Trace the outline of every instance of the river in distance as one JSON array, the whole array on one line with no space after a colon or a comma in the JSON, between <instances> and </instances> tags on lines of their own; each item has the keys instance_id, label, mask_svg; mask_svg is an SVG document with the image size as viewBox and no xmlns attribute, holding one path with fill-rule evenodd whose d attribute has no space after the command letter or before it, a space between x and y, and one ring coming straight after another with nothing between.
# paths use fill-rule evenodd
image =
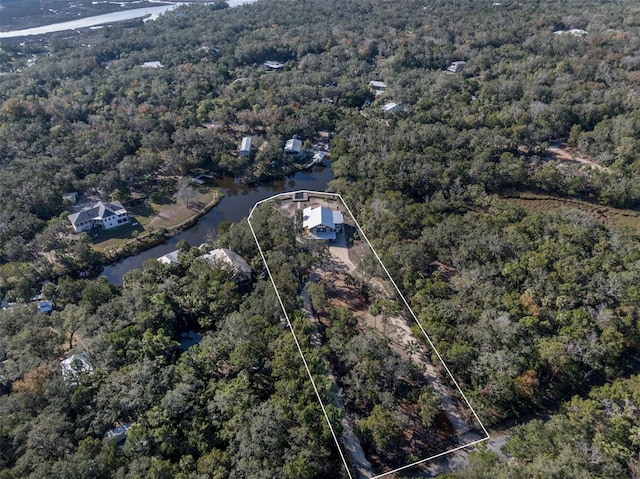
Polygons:
<instances>
[{"instance_id":1,"label":"river in distance","mask_svg":"<svg viewBox=\"0 0 640 479\"><path fill-rule=\"evenodd\" d=\"M157 258L177 249L176 245L178 241L185 240L192 246L197 246L204 242L208 236L214 236L218 225L224 221L236 222L248 216L249 212L257 202L279 193L300 190L325 191L327 184L334 178L330 167L317 167L312 171L300 172L293 176L269 184L254 187L237 184L233 178L226 177L216 181L216 185L223 191L224 195L222 200L206 214L201 217L195 225L164 242L137 255L126 258L119 262L104 268L102 275L106 276L109 281L117 285L121 285L123 276L127 272L133 269L141 269L144 261L153 258Z\"/></svg>"},{"instance_id":2,"label":"river in distance","mask_svg":"<svg viewBox=\"0 0 640 479\"><path fill-rule=\"evenodd\" d=\"M0 31L0 38L9 38L38 35L81 28L94 27L105 25L120 21L146 17L145 20L152 20L164 13L179 7L182 3L174 3L160 6L142 8L120 11L99 15L82 18L75 20L51 24L27 29L8 31ZM228 0L229 7L235 7L243 4L255 2L257 0Z\"/></svg>"}]
</instances>

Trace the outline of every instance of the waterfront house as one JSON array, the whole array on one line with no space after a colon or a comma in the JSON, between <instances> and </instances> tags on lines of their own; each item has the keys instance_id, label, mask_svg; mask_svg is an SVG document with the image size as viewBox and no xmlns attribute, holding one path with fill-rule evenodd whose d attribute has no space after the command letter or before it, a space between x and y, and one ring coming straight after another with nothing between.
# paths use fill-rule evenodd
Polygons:
<instances>
[{"instance_id":1,"label":"waterfront house","mask_svg":"<svg viewBox=\"0 0 640 479\"><path fill-rule=\"evenodd\" d=\"M177 250L170 252L156 259L160 262L164 264L170 264L179 265L181 264L178 258L178 253L179 255L180 250Z\"/></svg>"},{"instance_id":2,"label":"waterfront house","mask_svg":"<svg viewBox=\"0 0 640 479\"><path fill-rule=\"evenodd\" d=\"M80 382L83 376L91 375L93 372L93 367L90 361L90 357L88 352L82 352L84 353L75 354L65 359L60 362L63 379L66 385L71 386L77 386Z\"/></svg>"},{"instance_id":3,"label":"waterfront house","mask_svg":"<svg viewBox=\"0 0 640 479\"><path fill-rule=\"evenodd\" d=\"M296 158L301 156L302 150L302 141L294 137L290 139L285 143L284 152L285 157L290 158L288 157Z\"/></svg>"},{"instance_id":4,"label":"waterfront house","mask_svg":"<svg viewBox=\"0 0 640 479\"><path fill-rule=\"evenodd\" d=\"M242 140L241 145L238 151L238 155L242 157L250 157L251 147L251 137L244 137Z\"/></svg>"},{"instance_id":5,"label":"waterfront house","mask_svg":"<svg viewBox=\"0 0 640 479\"><path fill-rule=\"evenodd\" d=\"M77 213L69 215L68 218L74 230L78 233L89 231L93 229L109 229L129 223L128 213L119 201L107 202L99 201L92 206L84 209Z\"/></svg>"},{"instance_id":6,"label":"waterfront house","mask_svg":"<svg viewBox=\"0 0 640 479\"><path fill-rule=\"evenodd\" d=\"M341 212L336 210L332 210L326 207L321 206L319 207L308 207L303 210L303 229L311 236L317 239L336 240L336 233L341 231L344 220Z\"/></svg>"},{"instance_id":7,"label":"waterfront house","mask_svg":"<svg viewBox=\"0 0 640 479\"><path fill-rule=\"evenodd\" d=\"M239 280L249 280L252 272L251 268L246 261L237 253L229 249L223 248L219 248L210 251L206 254L199 257L201 259L206 261L212 265L217 267L228 268Z\"/></svg>"}]
</instances>

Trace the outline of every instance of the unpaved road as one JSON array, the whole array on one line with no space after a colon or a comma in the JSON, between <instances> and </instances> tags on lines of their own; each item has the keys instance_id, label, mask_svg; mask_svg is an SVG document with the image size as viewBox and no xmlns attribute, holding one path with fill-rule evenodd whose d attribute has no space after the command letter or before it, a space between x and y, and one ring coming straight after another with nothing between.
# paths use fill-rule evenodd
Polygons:
<instances>
[{"instance_id":1,"label":"unpaved road","mask_svg":"<svg viewBox=\"0 0 640 479\"><path fill-rule=\"evenodd\" d=\"M576 150L567 146L565 143L551 143L548 149L549 154L555 159L563 161L572 162L591 167L593 169L604 172L611 173L609 168L598 163L591 159L585 157Z\"/></svg>"}]
</instances>

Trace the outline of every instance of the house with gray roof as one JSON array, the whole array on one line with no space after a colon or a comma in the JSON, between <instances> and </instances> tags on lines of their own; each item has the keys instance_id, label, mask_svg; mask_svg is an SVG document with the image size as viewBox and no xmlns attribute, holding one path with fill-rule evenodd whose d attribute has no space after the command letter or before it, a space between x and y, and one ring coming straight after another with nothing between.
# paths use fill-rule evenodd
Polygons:
<instances>
[{"instance_id":1,"label":"house with gray roof","mask_svg":"<svg viewBox=\"0 0 640 479\"><path fill-rule=\"evenodd\" d=\"M99 201L92 206L84 209L77 213L72 214L68 216L69 221L76 232L79 233L96 229L109 229L129 223L128 213L121 203L117 201L109 202Z\"/></svg>"},{"instance_id":2,"label":"house with gray roof","mask_svg":"<svg viewBox=\"0 0 640 479\"><path fill-rule=\"evenodd\" d=\"M284 153L285 157L299 157L302 152L302 141L295 137L294 137L286 141L284 149Z\"/></svg>"},{"instance_id":3,"label":"house with gray roof","mask_svg":"<svg viewBox=\"0 0 640 479\"><path fill-rule=\"evenodd\" d=\"M175 250L173 251L168 253L156 259L160 262L164 264L170 264L179 265L181 264L179 260L179 254L180 250Z\"/></svg>"}]
</instances>

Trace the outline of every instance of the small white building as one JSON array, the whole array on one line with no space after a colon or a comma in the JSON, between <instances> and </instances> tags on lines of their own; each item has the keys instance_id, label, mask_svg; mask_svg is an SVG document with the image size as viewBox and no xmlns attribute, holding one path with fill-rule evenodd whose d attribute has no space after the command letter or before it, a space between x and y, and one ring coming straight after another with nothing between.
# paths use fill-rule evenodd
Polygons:
<instances>
[{"instance_id":1,"label":"small white building","mask_svg":"<svg viewBox=\"0 0 640 479\"><path fill-rule=\"evenodd\" d=\"M312 159L312 160L314 164L323 164L325 161L327 156L327 152L321 150L316 152L315 153Z\"/></svg>"},{"instance_id":2,"label":"small white building","mask_svg":"<svg viewBox=\"0 0 640 479\"><path fill-rule=\"evenodd\" d=\"M274 70L279 70L283 68L284 66L283 64L277 61L268 60L270 61L265 61L263 65L268 68Z\"/></svg>"},{"instance_id":3,"label":"small white building","mask_svg":"<svg viewBox=\"0 0 640 479\"><path fill-rule=\"evenodd\" d=\"M399 103L394 102L391 102L387 103L381 107L381 110L386 113L393 113L397 111L399 106Z\"/></svg>"},{"instance_id":4,"label":"small white building","mask_svg":"<svg viewBox=\"0 0 640 479\"><path fill-rule=\"evenodd\" d=\"M156 69L160 68L164 68L164 65L159 61L147 61L149 62L144 62L141 66L141 67L146 68Z\"/></svg>"},{"instance_id":5,"label":"small white building","mask_svg":"<svg viewBox=\"0 0 640 479\"><path fill-rule=\"evenodd\" d=\"M336 210L332 210L326 207L321 206L319 207L308 207L303 210L303 229L311 236L317 239L336 240L336 233L341 231L344 221L342 213Z\"/></svg>"},{"instance_id":6,"label":"small white building","mask_svg":"<svg viewBox=\"0 0 640 479\"><path fill-rule=\"evenodd\" d=\"M91 230L95 228L100 229L109 229L129 223L128 213L119 201L108 202L98 201L94 205L79 212L69 215L68 218L75 231L79 233Z\"/></svg>"},{"instance_id":7,"label":"small white building","mask_svg":"<svg viewBox=\"0 0 640 479\"><path fill-rule=\"evenodd\" d=\"M580 38L585 36L588 35L588 31L581 29L570 29L568 30L562 30L556 31L555 30L554 35L571 35L576 37L580 37Z\"/></svg>"},{"instance_id":8,"label":"small white building","mask_svg":"<svg viewBox=\"0 0 640 479\"><path fill-rule=\"evenodd\" d=\"M239 156L244 157L250 157L251 149L251 137L244 137L242 140L241 145L238 151Z\"/></svg>"},{"instance_id":9,"label":"small white building","mask_svg":"<svg viewBox=\"0 0 640 479\"><path fill-rule=\"evenodd\" d=\"M446 70L446 72L451 73L456 73L462 71L466 66L466 61L455 61L451 63L451 64Z\"/></svg>"},{"instance_id":10,"label":"small white building","mask_svg":"<svg viewBox=\"0 0 640 479\"><path fill-rule=\"evenodd\" d=\"M83 376L91 375L93 372L93 367L90 361L90 357L88 352L78 353L65 359L60 362L63 379L68 386L77 386L80 382Z\"/></svg>"},{"instance_id":11,"label":"small white building","mask_svg":"<svg viewBox=\"0 0 640 479\"><path fill-rule=\"evenodd\" d=\"M125 440L132 423L126 423L115 428L107 431L104 435L104 439L114 440L117 444Z\"/></svg>"},{"instance_id":12,"label":"small white building","mask_svg":"<svg viewBox=\"0 0 640 479\"><path fill-rule=\"evenodd\" d=\"M299 157L302 152L302 141L294 137L290 139L285 143L284 152L285 157Z\"/></svg>"},{"instance_id":13,"label":"small white building","mask_svg":"<svg viewBox=\"0 0 640 479\"><path fill-rule=\"evenodd\" d=\"M376 96L380 95L384 93L387 87L386 82L371 80L368 85L369 87L373 92Z\"/></svg>"}]
</instances>

